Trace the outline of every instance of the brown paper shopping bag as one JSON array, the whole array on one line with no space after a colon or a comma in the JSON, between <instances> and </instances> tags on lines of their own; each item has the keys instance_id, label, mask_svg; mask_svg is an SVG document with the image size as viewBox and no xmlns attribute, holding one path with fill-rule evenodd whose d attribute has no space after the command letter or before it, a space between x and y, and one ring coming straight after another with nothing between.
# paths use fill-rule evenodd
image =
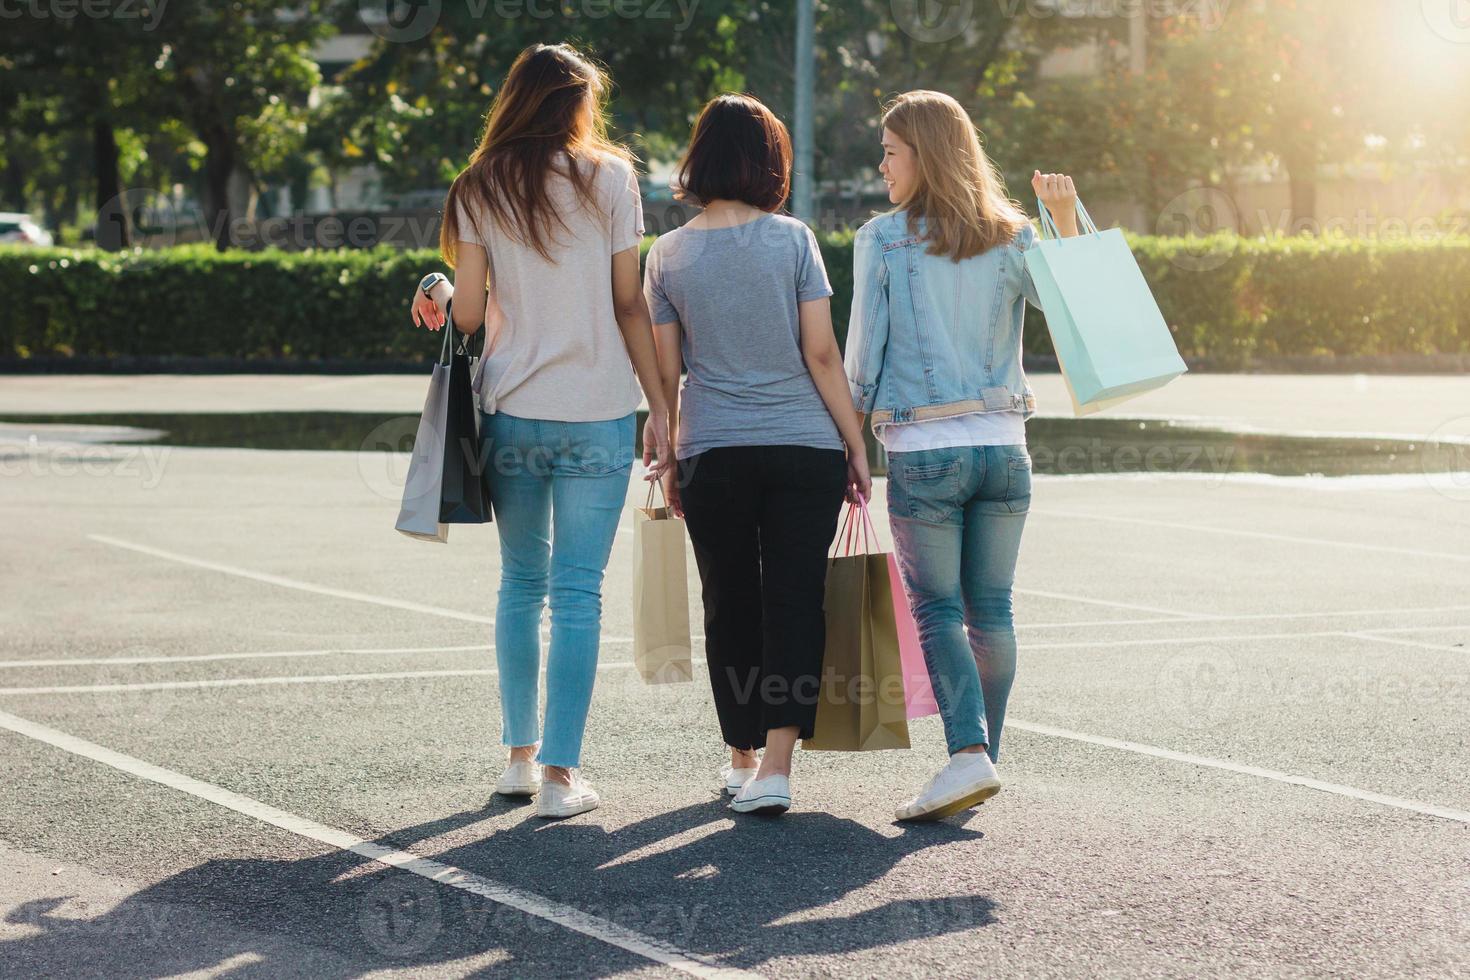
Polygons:
<instances>
[{"instance_id":1,"label":"brown paper shopping bag","mask_svg":"<svg viewBox=\"0 0 1470 980\"><path fill-rule=\"evenodd\" d=\"M691 643L684 522L673 515L667 506L653 507L654 486L662 484L651 480L648 499L644 507L635 510L634 524L635 556L633 593L634 657L635 666L646 683L655 684L692 681Z\"/></svg>"},{"instance_id":2,"label":"brown paper shopping bag","mask_svg":"<svg viewBox=\"0 0 1470 980\"><path fill-rule=\"evenodd\" d=\"M813 738L802 741L805 749L827 751L866 751L909 748L902 663L886 553L852 553L858 536L854 505L850 505L834 549L847 552L829 557L825 597L826 639L822 679ZM876 544L864 503L862 511L862 546L866 552Z\"/></svg>"}]
</instances>

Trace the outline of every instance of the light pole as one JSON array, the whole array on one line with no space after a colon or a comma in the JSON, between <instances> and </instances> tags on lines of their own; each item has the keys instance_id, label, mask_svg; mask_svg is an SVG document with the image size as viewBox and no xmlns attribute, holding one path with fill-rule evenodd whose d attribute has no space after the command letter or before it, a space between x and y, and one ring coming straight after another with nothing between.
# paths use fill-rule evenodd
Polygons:
<instances>
[{"instance_id":1,"label":"light pole","mask_svg":"<svg viewBox=\"0 0 1470 980\"><path fill-rule=\"evenodd\" d=\"M797 0L797 15L795 47L794 168L792 202L793 215L811 226L815 220L813 158L814 127L813 122L813 96L815 65L814 40L814 0Z\"/></svg>"}]
</instances>

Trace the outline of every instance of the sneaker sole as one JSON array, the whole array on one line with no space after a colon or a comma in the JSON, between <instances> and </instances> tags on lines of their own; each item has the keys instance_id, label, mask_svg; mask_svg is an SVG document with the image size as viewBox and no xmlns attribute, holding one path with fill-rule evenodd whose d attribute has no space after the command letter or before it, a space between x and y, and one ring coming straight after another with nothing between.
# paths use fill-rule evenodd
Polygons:
<instances>
[{"instance_id":1,"label":"sneaker sole","mask_svg":"<svg viewBox=\"0 0 1470 980\"><path fill-rule=\"evenodd\" d=\"M930 809L918 814L899 816L899 820L908 822L931 821L942 819L982 804L1001 790L1000 781L994 780L980 785L939 803Z\"/></svg>"},{"instance_id":2,"label":"sneaker sole","mask_svg":"<svg viewBox=\"0 0 1470 980\"><path fill-rule=\"evenodd\" d=\"M790 799L781 797L769 796L736 803L732 803L731 807L735 812L759 814L782 814L790 810Z\"/></svg>"},{"instance_id":3,"label":"sneaker sole","mask_svg":"<svg viewBox=\"0 0 1470 980\"><path fill-rule=\"evenodd\" d=\"M495 790L496 794L509 797L532 797L537 795L540 789L539 785L517 785L519 786L501 787L497 786Z\"/></svg>"},{"instance_id":4,"label":"sneaker sole","mask_svg":"<svg viewBox=\"0 0 1470 980\"><path fill-rule=\"evenodd\" d=\"M559 820L586 813L598 808L600 801L595 801L562 811L549 812L538 810L537 816L544 819Z\"/></svg>"}]
</instances>

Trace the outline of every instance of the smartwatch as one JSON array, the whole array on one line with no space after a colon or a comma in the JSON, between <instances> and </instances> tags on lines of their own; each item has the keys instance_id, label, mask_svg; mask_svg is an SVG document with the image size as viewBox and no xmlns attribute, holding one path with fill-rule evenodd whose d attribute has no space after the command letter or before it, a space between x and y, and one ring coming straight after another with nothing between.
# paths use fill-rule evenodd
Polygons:
<instances>
[{"instance_id":1,"label":"smartwatch","mask_svg":"<svg viewBox=\"0 0 1470 980\"><path fill-rule=\"evenodd\" d=\"M429 291L441 281L448 282L448 277L441 273L435 272L427 275L422 279L419 288L426 296L429 295Z\"/></svg>"}]
</instances>

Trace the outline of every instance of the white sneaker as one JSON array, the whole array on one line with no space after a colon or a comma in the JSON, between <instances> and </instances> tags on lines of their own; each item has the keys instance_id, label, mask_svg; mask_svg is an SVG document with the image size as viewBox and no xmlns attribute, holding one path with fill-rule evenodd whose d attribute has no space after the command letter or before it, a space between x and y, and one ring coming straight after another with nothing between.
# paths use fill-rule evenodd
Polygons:
<instances>
[{"instance_id":1,"label":"white sneaker","mask_svg":"<svg viewBox=\"0 0 1470 980\"><path fill-rule=\"evenodd\" d=\"M543 780L538 801L538 816L543 818L558 819L574 816L597 808L600 804L600 797L593 787L582 778L578 770L570 770L571 784L567 785L551 780Z\"/></svg>"},{"instance_id":2,"label":"white sneaker","mask_svg":"<svg viewBox=\"0 0 1470 980\"><path fill-rule=\"evenodd\" d=\"M727 766L721 770L720 776L723 786L723 792L728 795L736 795L742 787L756 775L758 768L738 768Z\"/></svg>"},{"instance_id":3,"label":"white sneaker","mask_svg":"<svg viewBox=\"0 0 1470 980\"><path fill-rule=\"evenodd\" d=\"M774 775L763 779L751 779L741 786L730 807L737 812L779 815L790 809L791 800L788 776Z\"/></svg>"},{"instance_id":4,"label":"white sneaker","mask_svg":"<svg viewBox=\"0 0 1470 980\"><path fill-rule=\"evenodd\" d=\"M541 766L533 761L517 761L509 763L497 781L495 788L495 793L506 796L519 797L535 796L542 786L542 777Z\"/></svg>"},{"instance_id":5,"label":"white sneaker","mask_svg":"<svg viewBox=\"0 0 1470 980\"><path fill-rule=\"evenodd\" d=\"M959 753L951 757L950 762L935 775L920 794L896 811L897 820L937 820L960 812L982 803L1000 790L1001 784L993 764L986 752L973 753Z\"/></svg>"}]
</instances>

